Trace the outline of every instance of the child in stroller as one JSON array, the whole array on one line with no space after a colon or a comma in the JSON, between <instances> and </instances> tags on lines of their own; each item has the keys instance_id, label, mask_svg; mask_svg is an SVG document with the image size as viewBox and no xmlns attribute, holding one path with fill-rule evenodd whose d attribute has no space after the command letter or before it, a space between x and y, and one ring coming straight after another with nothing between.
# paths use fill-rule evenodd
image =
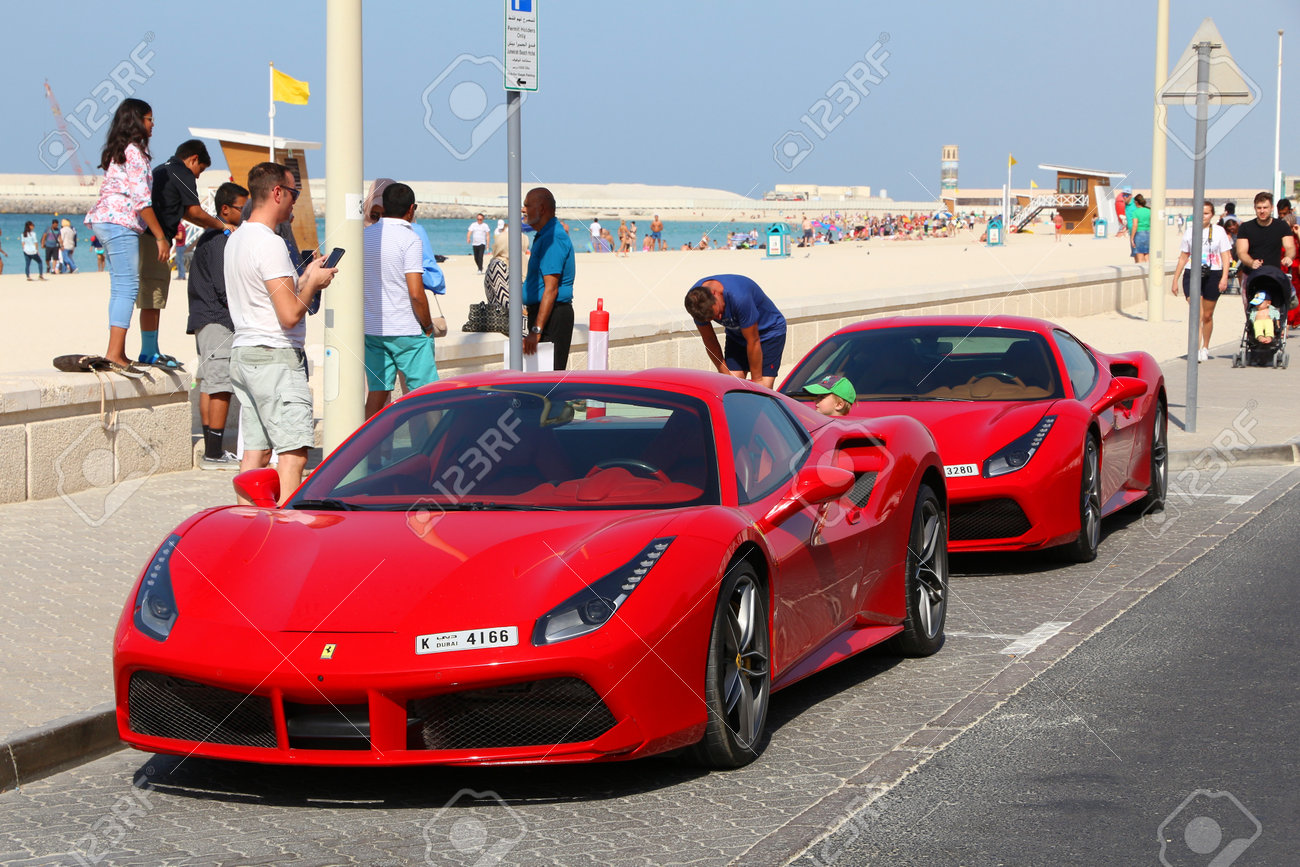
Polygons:
<instances>
[{"instance_id":1,"label":"child in stroller","mask_svg":"<svg viewBox=\"0 0 1300 867\"><path fill-rule=\"evenodd\" d=\"M1289 354L1286 350L1286 315L1292 304L1293 291L1290 280L1280 269L1268 265L1252 272L1242 295L1246 318L1240 347L1233 359L1233 367L1264 366L1286 368L1289 362Z\"/></svg>"}]
</instances>

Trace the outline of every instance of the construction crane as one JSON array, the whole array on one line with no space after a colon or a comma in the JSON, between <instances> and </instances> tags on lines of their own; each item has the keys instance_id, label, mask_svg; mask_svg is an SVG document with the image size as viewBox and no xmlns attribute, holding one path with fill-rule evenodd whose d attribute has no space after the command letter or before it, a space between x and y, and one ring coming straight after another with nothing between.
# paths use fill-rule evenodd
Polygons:
<instances>
[{"instance_id":1,"label":"construction crane","mask_svg":"<svg viewBox=\"0 0 1300 867\"><path fill-rule=\"evenodd\" d=\"M76 155L77 145L68 131L67 125L58 103L47 80L45 80L44 85L45 94L55 119L59 135L58 140L64 149L62 153L68 154L68 160L71 164L81 186L92 186L94 182L94 177L88 177L85 170L89 169L93 174L93 169L88 163L83 166L83 162ZM52 170L58 167L57 163L50 166Z\"/></svg>"}]
</instances>

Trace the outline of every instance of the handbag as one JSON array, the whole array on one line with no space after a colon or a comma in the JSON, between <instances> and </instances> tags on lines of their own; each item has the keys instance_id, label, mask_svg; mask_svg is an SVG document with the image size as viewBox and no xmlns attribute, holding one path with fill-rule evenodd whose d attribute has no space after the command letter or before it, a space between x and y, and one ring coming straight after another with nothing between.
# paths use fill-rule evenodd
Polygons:
<instances>
[{"instance_id":1,"label":"handbag","mask_svg":"<svg viewBox=\"0 0 1300 867\"><path fill-rule=\"evenodd\" d=\"M470 304L469 313L469 318L461 330L465 332L497 332L509 337L509 309L503 306L486 302Z\"/></svg>"},{"instance_id":2,"label":"handbag","mask_svg":"<svg viewBox=\"0 0 1300 867\"><path fill-rule=\"evenodd\" d=\"M439 338L446 336L448 332L448 325L442 311L436 293L434 299L439 311L439 316L431 318L432 330L432 337Z\"/></svg>"}]
</instances>

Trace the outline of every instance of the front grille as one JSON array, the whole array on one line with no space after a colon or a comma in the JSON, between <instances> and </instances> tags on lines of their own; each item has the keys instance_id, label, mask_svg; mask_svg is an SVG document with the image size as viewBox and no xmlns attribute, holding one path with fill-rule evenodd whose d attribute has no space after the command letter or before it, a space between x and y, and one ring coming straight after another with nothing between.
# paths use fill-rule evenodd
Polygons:
<instances>
[{"instance_id":1,"label":"front grille","mask_svg":"<svg viewBox=\"0 0 1300 867\"><path fill-rule=\"evenodd\" d=\"M864 508L869 500L877 478L877 473L873 471L867 471L858 474L852 487L846 496L852 504L859 508Z\"/></svg>"},{"instance_id":2,"label":"front grille","mask_svg":"<svg viewBox=\"0 0 1300 867\"><path fill-rule=\"evenodd\" d=\"M1010 499L994 499L953 505L950 509L950 539L956 541L1018 537L1028 531L1031 525L1024 513L1015 501Z\"/></svg>"},{"instance_id":3,"label":"front grille","mask_svg":"<svg viewBox=\"0 0 1300 867\"><path fill-rule=\"evenodd\" d=\"M367 750L371 749L369 709L367 704L348 705L344 704L308 705L285 702L284 709L289 747L293 749L348 750Z\"/></svg>"},{"instance_id":4,"label":"front grille","mask_svg":"<svg viewBox=\"0 0 1300 867\"><path fill-rule=\"evenodd\" d=\"M593 740L608 731L615 723L613 716L597 693L584 681L574 678L556 678L492 688L443 694L410 701L408 705L408 748L436 750L478 749L575 743Z\"/></svg>"},{"instance_id":5,"label":"front grille","mask_svg":"<svg viewBox=\"0 0 1300 867\"><path fill-rule=\"evenodd\" d=\"M128 694L129 727L131 731L148 736L240 746L274 748L276 744L271 699L262 696L248 695L158 673L143 671L131 675Z\"/></svg>"}]
</instances>

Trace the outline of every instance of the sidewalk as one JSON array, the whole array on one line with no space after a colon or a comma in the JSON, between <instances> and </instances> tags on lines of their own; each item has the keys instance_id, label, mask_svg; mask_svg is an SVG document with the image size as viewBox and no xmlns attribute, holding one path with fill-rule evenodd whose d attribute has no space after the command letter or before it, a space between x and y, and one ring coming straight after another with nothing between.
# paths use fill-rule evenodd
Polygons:
<instances>
[{"instance_id":1,"label":"sidewalk","mask_svg":"<svg viewBox=\"0 0 1300 867\"><path fill-rule=\"evenodd\" d=\"M232 502L231 473L192 471L151 476L125 497L114 494L124 488L90 490L70 497L0 506L0 539L8 566L0 597L0 791L115 749L118 745L112 712L111 643L118 616L139 570L171 528L193 512L208 505ZM1198 430L1185 431L1185 360L1164 362L1170 413L1171 490L1192 490L1229 466L1263 463L1292 463L1300 436L1300 416L1283 397L1300 389L1300 342L1296 362L1289 370L1231 367L1236 340L1216 345L1211 361L1199 365ZM1223 328L1221 336L1240 334L1235 328Z\"/></svg>"}]
</instances>

